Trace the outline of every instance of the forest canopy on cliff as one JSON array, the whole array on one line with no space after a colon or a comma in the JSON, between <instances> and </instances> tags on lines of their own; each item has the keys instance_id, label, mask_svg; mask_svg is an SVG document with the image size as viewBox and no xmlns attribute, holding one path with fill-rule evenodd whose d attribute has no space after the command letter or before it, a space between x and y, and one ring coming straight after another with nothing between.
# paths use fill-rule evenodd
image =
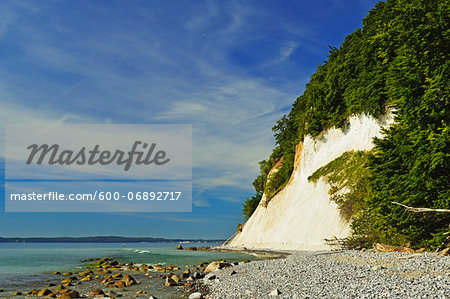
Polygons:
<instances>
[{"instance_id":1,"label":"forest canopy on cliff","mask_svg":"<svg viewBox=\"0 0 450 299\"><path fill-rule=\"evenodd\" d=\"M450 209L449 148L450 138L449 119L449 99L450 65L449 58L450 32L449 24L450 4L448 0L387 0L376 5L363 20L363 27L348 35L339 48L331 47L327 61L318 65L305 90L295 101L289 114L282 117L273 128L276 141L276 146L268 160L260 162L261 174L254 181L255 195L244 202L243 214L247 219L252 214L263 194L270 198L286 185L293 170L295 147L307 134L314 136L331 127L344 127L349 116L362 112L377 117L389 108L394 110L396 123L384 132L384 138L375 140L375 148L367 158L367 194L360 199L358 213L353 218L353 236L365 244L372 242L384 242L394 244L409 242L414 246L424 246L439 247L448 244L450 213L405 213L405 209L390 202L395 201L409 206ZM267 181L267 174L281 157L283 161L281 168Z\"/></svg>"}]
</instances>

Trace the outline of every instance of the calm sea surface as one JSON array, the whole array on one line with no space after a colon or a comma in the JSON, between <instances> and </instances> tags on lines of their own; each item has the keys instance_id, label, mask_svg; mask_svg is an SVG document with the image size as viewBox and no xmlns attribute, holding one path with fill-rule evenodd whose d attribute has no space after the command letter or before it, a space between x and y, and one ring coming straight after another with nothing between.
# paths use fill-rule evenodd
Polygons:
<instances>
[{"instance_id":1,"label":"calm sea surface","mask_svg":"<svg viewBox=\"0 0 450 299\"><path fill-rule=\"evenodd\" d=\"M81 261L89 258L106 257L113 257L122 263L132 262L137 263L175 265L182 266L193 264L203 261L207 262L222 258L228 261L239 261L245 259L256 259L251 255L240 253L205 251L176 250L177 243L129 243L125 244L117 243L0 243L0 288L7 290L39 280L51 279L50 273L56 271L77 271L84 265ZM182 247L198 246L216 246L220 244L212 243L184 243Z\"/></svg>"}]
</instances>

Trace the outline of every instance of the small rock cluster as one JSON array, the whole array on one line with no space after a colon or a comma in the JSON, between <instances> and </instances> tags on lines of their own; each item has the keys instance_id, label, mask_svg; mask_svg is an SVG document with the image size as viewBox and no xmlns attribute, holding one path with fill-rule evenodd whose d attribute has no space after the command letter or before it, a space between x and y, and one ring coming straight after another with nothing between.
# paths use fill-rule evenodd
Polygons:
<instances>
[{"instance_id":1,"label":"small rock cluster","mask_svg":"<svg viewBox=\"0 0 450 299\"><path fill-rule=\"evenodd\" d=\"M161 280L165 281L159 285L163 288L168 287L167 292L164 292L164 298L172 298L181 296L192 299L204 298L208 291L206 286L202 281L216 278L212 272L248 262L247 260L237 263L229 263L224 260L209 262L201 262L196 265L186 266L186 270L181 270L180 267L174 265L164 266L160 264L154 265L141 264L139 265L131 263L125 264L121 264L116 260L108 258L100 258L98 259L90 259L82 262L90 262L83 271L77 273L69 272L64 273L56 272L51 273L58 278L54 278L60 283L52 283L41 289L34 289L24 292L15 292L9 295L16 296L29 296L51 298L96 298L105 297L112 298L125 296L126 297L143 297L156 299L157 298L144 289L151 290L148 285L152 285ZM170 297L174 294L178 296ZM149 284L150 280L154 283Z\"/></svg>"}]
</instances>

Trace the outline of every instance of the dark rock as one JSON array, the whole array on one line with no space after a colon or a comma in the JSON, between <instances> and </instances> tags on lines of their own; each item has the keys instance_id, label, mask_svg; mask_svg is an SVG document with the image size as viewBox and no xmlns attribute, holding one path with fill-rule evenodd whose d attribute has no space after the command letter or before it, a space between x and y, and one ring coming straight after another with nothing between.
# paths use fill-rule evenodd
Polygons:
<instances>
[{"instance_id":1,"label":"dark rock","mask_svg":"<svg viewBox=\"0 0 450 299\"><path fill-rule=\"evenodd\" d=\"M105 294L103 290L99 289L97 289L93 290L90 294L92 296L104 295Z\"/></svg>"},{"instance_id":2,"label":"dark rock","mask_svg":"<svg viewBox=\"0 0 450 299\"><path fill-rule=\"evenodd\" d=\"M23 294L27 295L36 294L38 293L35 293L40 291L34 289L29 291L28 291Z\"/></svg>"},{"instance_id":3,"label":"dark rock","mask_svg":"<svg viewBox=\"0 0 450 299\"><path fill-rule=\"evenodd\" d=\"M80 294L77 291L71 290L70 291L64 294L65 295L69 297L70 298L80 298Z\"/></svg>"},{"instance_id":4,"label":"dark rock","mask_svg":"<svg viewBox=\"0 0 450 299\"><path fill-rule=\"evenodd\" d=\"M107 293L107 296L111 298L120 297L121 297L121 295L114 292L115 291L111 291Z\"/></svg>"},{"instance_id":5,"label":"dark rock","mask_svg":"<svg viewBox=\"0 0 450 299\"><path fill-rule=\"evenodd\" d=\"M176 248L178 250L183 250L184 249L180 243Z\"/></svg>"},{"instance_id":6,"label":"dark rock","mask_svg":"<svg viewBox=\"0 0 450 299\"><path fill-rule=\"evenodd\" d=\"M50 293L54 293L52 291L46 288L45 288L41 290L40 290L37 295L38 296L46 296L50 294Z\"/></svg>"},{"instance_id":7,"label":"dark rock","mask_svg":"<svg viewBox=\"0 0 450 299\"><path fill-rule=\"evenodd\" d=\"M199 279L204 277L204 274L198 272L194 272L192 276L194 279Z\"/></svg>"},{"instance_id":8,"label":"dark rock","mask_svg":"<svg viewBox=\"0 0 450 299\"><path fill-rule=\"evenodd\" d=\"M165 286L176 286L177 284L172 278L168 277L166 277Z\"/></svg>"},{"instance_id":9,"label":"dark rock","mask_svg":"<svg viewBox=\"0 0 450 299\"><path fill-rule=\"evenodd\" d=\"M216 275L211 273L207 274L204 278L204 280L212 280L216 278Z\"/></svg>"}]
</instances>

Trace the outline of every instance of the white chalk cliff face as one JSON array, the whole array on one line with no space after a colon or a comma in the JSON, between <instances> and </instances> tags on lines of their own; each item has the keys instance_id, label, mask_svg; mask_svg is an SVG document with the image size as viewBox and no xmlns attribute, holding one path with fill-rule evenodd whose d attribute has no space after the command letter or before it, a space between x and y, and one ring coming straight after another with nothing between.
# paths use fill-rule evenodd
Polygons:
<instances>
[{"instance_id":1,"label":"white chalk cliff face","mask_svg":"<svg viewBox=\"0 0 450 299\"><path fill-rule=\"evenodd\" d=\"M342 218L335 203L331 201L328 192L330 187L322 178L315 183L306 180L314 171L340 156L346 151L357 150L369 150L373 148L373 137L381 137L381 128L393 123L393 113L388 113L379 119L364 115L353 116L349 120L349 125L344 129L331 128L316 137L306 136L303 142L297 146L296 159L292 176L289 183L267 203L265 194L256 210L247 222L242 230L227 246L232 247L240 247L291 250L315 250L330 249L324 240L327 239L348 237L350 230L349 223Z\"/></svg>"}]
</instances>

